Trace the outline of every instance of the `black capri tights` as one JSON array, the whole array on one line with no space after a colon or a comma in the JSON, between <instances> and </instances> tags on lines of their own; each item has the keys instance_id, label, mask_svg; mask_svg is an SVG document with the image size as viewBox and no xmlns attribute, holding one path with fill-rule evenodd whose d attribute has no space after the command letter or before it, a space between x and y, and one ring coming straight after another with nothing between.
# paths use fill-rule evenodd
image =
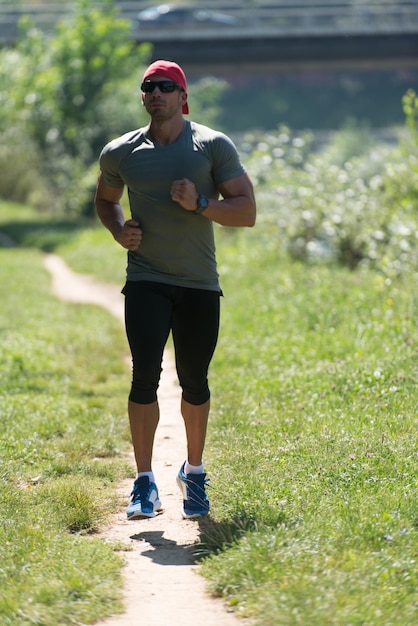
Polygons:
<instances>
[{"instance_id":1,"label":"black capri tights","mask_svg":"<svg viewBox=\"0 0 418 626\"><path fill-rule=\"evenodd\" d=\"M208 382L208 369L216 346L219 328L220 306L220 293L216 291L179 287L149 281L128 281L123 290L125 297L125 318L126 332L132 355L133 368L132 381L129 399L135 403L148 404L156 401L164 349L171 330L174 344L176 367L183 398L192 405L204 404L210 397Z\"/></svg>"}]
</instances>

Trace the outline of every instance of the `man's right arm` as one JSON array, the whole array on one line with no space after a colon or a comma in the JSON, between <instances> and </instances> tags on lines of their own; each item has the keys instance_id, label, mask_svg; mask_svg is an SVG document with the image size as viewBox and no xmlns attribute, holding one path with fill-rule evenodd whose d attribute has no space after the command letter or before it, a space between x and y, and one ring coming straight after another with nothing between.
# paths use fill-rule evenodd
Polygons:
<instances>
[{"instance_id":1,"label":"man's right arm","mask_svg":"<svg viewBox=\"0 0 418 626\"><path fill-rule=\"evenodd\" d=\"M123 210L120 204L120 200L123 194L124 188L117 188L109 186L104 180L102 174L100 173L97 184L95 198L95 205L98 217L103 224L111 233L116 241L123 247L134 252L141 245L142 236L142 231L136 221L132 219L125 221Z\"/></svg>"}]
</instances>

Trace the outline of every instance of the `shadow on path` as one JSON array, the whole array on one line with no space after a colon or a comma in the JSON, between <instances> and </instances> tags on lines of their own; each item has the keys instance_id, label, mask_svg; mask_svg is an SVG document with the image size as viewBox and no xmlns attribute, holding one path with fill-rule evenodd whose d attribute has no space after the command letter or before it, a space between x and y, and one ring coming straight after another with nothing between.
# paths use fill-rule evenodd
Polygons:
<instances>
[{"instance_id":1,"label":"shadow on path","mask_svg":"<svg viewBox=\"0 0 418 626\"><path fill-rule=\"evenodd\" d=\"M165 538L163 531L145 531L129 537L133 540L144 542L151 547L147 550L143 550L142 555L152 559L153 562L162 565L191 565L195 562L191 546L187 544L182 545L173 540Z\"/></svg>"}]
</instances>

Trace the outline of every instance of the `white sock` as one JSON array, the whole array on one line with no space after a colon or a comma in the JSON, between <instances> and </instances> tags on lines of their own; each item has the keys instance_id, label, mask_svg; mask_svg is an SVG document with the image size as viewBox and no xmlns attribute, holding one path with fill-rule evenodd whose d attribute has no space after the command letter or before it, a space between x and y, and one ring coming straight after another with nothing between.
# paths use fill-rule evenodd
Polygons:
<instances>
[{"instance_id":1,"label":"white sock","mask_svg":"<svg viewBox=\"0 0 418 626\"><path fill-rule=\"evenodd\" d=\"M198 466L191 465L188 461L186 461L184 469L185 474L200 474L204 472L204 467L203 463Z\"/></svg>"},{"instance_id":2,"label":"white sock","mask_svg":"<svg viewBox=\"0 0 418 626\"><path fill-rule=\"evenodd\" d=\"M141 472L137 473L136 479L144 476L148 476L150 481L151 482L155 482L155 480L154 473L152 471L148 471L144 472Z\"/></svg>"}]
</instances>

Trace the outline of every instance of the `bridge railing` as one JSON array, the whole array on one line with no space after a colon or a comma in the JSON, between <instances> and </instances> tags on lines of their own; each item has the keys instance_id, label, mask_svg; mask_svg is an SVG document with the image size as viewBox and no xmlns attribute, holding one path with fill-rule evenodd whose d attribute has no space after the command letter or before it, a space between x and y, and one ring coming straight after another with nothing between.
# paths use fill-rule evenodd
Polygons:
<instances>
[{"instance_id":1,"label":"bridge railing","mask_svg":"<svg viewBox=\"0 0 418 626\"><path fill-rule=\"evenodd\" d=\"M207 34L212 37L214 32L222 33L222 37L235 38L269 36L308 36L372 34L387 34L418 33L418 3L372 5L346 5L299 5L275 7L264 7L251 10L238 9L229 11L229 15L235 15L239 20L236 26L228 27L212 27L195 25L192 30L188 24L183 27L179 25L161 27L148 25L144 28L135 28L135 19L133 23L133 34L136 39L156 41L165 39L175 33L178 38L196 38L196 31L203 37Z\"/></svg>"},{"instance_id":2,"label":"bridge railing","mask_svg":"<svg viewBox=\"0 0 418 626\"><path fill-rule=\"evenodd\" d=\"M313 36L335 35L340 36L368 34L403 34L418 33L418 0L406 0L398 2L387 0L322 0L313 6L311 0L288 0L279 4L266 1L255 6L245 7L244 3L232 0L228 3L212 0L205 8L224 12L237 17L237 24L233 26L210 26L197 23L182 26L178 24L171 26L159 24L142 27L136 22L137 14L145 4L137 2L116 2L122 16L132 22L132 37L138 41L159 41L175 37L179 39L213 38L220 35L224 38L252 38L256 37ZM0 43L13 43L17 37L19 20L25 15L39 28L47 32L52 30L55 23L73 11L73 5L63 3L44 6L28 5L0 5ZM199 9L203 8L199 3Z\"/></svg>"}]
</instances>

